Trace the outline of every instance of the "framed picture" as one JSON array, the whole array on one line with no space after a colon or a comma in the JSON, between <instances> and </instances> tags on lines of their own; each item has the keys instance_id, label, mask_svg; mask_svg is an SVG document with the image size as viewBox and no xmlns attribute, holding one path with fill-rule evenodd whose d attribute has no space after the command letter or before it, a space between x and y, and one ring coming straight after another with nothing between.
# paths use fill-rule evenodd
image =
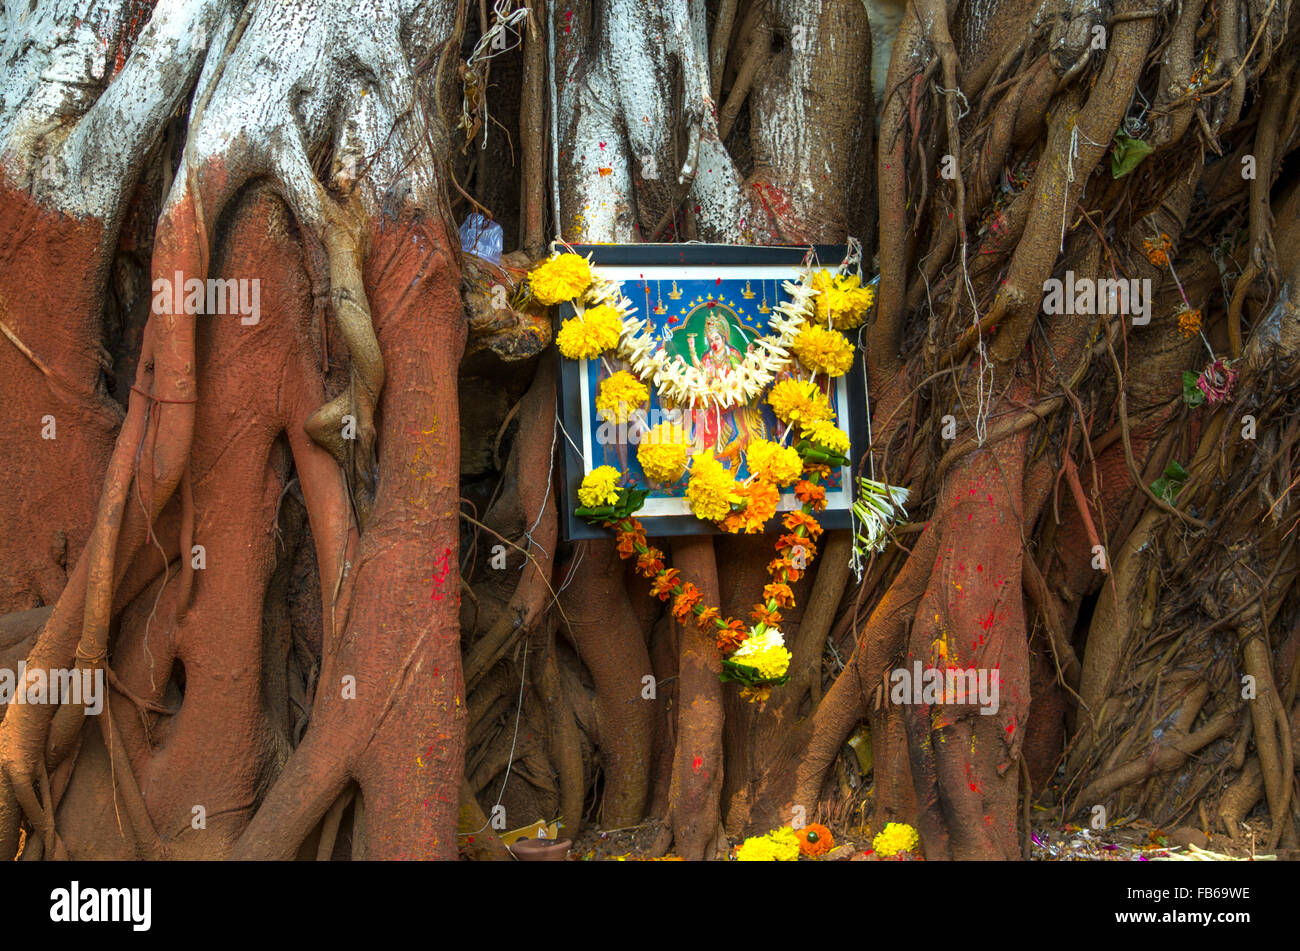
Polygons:
<instances>
[{"instance_id":1,"label":"framed picture","mask_svg":"<svg viewBox=\"0 0 1300 951\"><path fill-rule=\"evenodd\" d=\"M781 283L799 281L799 269L811 251L819 267L835 270L847 252L843 246L780 247L689 244L638 244L634 245L574 245L572 251L587 256L606 278L618 281L664 349L707 375L728 373L768 333L767 318L777 303L787 298ZM585 474L602 465L616 466L629 482L651 491L638 516L649 536L722 533L692 515L685 497L687 475L671 485L649 484L637 460L636 447L647 430L662 421L680 422L694 451L709 449L740 478L747 476L745 448L750 438L783 439L786 428L760 396L746 406L665 407L652 385L649 404L631 414L626 424L603 420L594 405L601 380L629 366L612 350L592 360L560 360L559 412L566 435L561 499L566 515L565 536L571 540L612 537L611 533L574 515L578 488ZM858 346L851 369L839 378L818 381L834 409L839 427L851 438L850 460L865 450L866 379L863 346ZM827 506L818 519L826 529L849 528L853 480L847 465L825 480ZM791 488L782 491L779 513L801 507ZM556 317L559 322L574 315L573 305L563 304Z\"/></svg>"}]
</instances>

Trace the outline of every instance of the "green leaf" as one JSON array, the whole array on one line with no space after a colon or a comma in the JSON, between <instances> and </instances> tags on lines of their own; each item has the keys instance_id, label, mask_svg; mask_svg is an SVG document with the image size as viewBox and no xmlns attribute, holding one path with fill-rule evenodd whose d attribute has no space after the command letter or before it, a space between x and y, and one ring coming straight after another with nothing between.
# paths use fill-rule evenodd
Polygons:
<instances>
[{"instance_id":1,"label":"green leaf","mask_svg":"<svg viewBox=\"0 0 1300 951\"><path fill-rule=\"evenodd\" d=\"M1188 477L1188 471L1176 461L1172 460L1167 464L1161 477L1151 484L1151 490L1158 497L1168 502L1172 503Z\"/></svg>"},{"instance_id":2,"label":"green leaf","mask_svg":"<svg viewBox=\"0 0 1300 951\"><path fill-rule=\"evenodd\" d=\"M1133 138L1122 132L1117 132L1114 138L1111 160L1112 173L1113 179L1119 179L1133 171L1154 149L1142 139Z\"/></svg>"},{"instance_id":3,"label":"green leaf","mask_svg":"<svg viewBox=\"0 0 1300 951\"><path fill-rule=\"evenodd\" d=\"M750 686L781 686L789 681L789 672L774 680L763 678L757 669L737 663L725 658L722 662L722 670L719 675L720 681L724 683L733 682L741 683Z\"/></svg>"},{"instance_id":4,"label":"green leaf","mask_svg":"<svg viewBox=\"0 0 1300 951\"><path fill-rule=\"evenodd\" d=\"M1182 398L1189 406L1196 407L1205 402L1205 395L1197 385L1198 375L1191 371L1182 371L1183 389Z\"/></svg>"},{"instance_id":5,"label":"green leaf","mask_svg":"<svg viewBox=\"0 0 1300 951\"><path fill-rule=\"evenodd\" d=\"M641 508L648 495L648 490L619 488L619 501L614 505L613 512L614 516L620 519L628 517Z\"/></svg>"}]
</instances>

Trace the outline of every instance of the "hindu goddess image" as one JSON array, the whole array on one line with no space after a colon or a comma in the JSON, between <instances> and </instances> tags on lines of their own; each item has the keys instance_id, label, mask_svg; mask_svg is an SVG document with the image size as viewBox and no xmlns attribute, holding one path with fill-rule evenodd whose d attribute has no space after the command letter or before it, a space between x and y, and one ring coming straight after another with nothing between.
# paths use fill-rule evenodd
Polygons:
<instances>
[{"instance_id":1,"label":"hindu goddess image","mask_svg":"<svg viewBox=\"0 0 1300 951\"><path fill-rule=\"evenodd\" d=\"M691 436L695 450L713 449L716 458L728 461L734 472L740 457L751 438L765 438L766 428L760 409L757 405L723 408L715 404L694 407L691 413ZM697 333L689 333L687 337L692 364L701 370L709 382L719 382L741 364L745 355L730 343L732 325L726 314L726 308L715 306L704 322L706 349L701 357L697 351ZM751 342L746 349L754 348Z\"/></svg>"}]
</instances>

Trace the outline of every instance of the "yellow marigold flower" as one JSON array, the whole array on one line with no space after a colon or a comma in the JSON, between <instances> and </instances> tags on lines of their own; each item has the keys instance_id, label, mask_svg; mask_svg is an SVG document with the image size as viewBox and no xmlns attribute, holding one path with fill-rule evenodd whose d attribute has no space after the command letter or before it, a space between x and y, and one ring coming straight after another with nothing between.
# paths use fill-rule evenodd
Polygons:
<instances>
[{"instance_id":1,"label":"yellow marigold flower","mask_svg":"<svg viewBox=\"0 0 1300 951\"><path fill-rule=\"evenodd\" d=\"M1184 309L1178 313L1178 322L1179 330L1184 338L1189 338L1195 335L1200 331L1202 322L1202 312L1198 309Z\"/></svg>"},{"instance_id":2,"label":"yellow marigold flower","mask_svg":"<svg viewBox=\"0 0 1300 951\"><path fill-rule=\"evenodd\" d=\"M850 438L834 422L827 420L817 420L802 427L803 436L827 451L847 455L850 448Z\"/></svg>"},{"instance_id":3,"label":"yellow marigold flower","mask_svg":"<svg viewBox=\"0 0 1300 951\"><path fill-rule=\"evenodd\" d=\"M621 474L616 467L605 465L594 469L585 476L578 491L579 500L582 506L588 508L595 508L616 502L618 498L618 482Z\"/></svg>"},{"instance_id":4,"label":"yellow marigold flower","mask_svg":"<svg viewBox=\"0 0 1300 951\"><path fill-rule=\"evenodd\" d=\"M791 827L784 827L764 836L750 837L735 849L734 855L737 861L795 861L799 855L799 840Z\"/></svg>"},{"instance_id":5,"label":"yellow marigold flower","mask_svg":"<svg viewBox=\"0 0 1300 951\"><path fill-rule=\"evenodd\" d=\"M622 320L617 310L607 304L588 308L584 313L564 321L556 338L557 345L564 356L570 359L590 359L617 345L622 329Z\"/></svg>"},{"instance_id":6,"label":"yellow marigold flower","mask_svg":"<svg viewBox=\"0 0 1300 951\"><path fill-rule=\"evenodd\" d=\"M637 449L637 458L647 478L653 482L666 483L676 482L684 473L689 455L686 435L682 427L675 423L665 422L654 427L645 435Z\"/></svg>"},{"instance_id":7,"label":"yellow marigold flower","mask_svg":"<svg viewBox=\"0 0 1300 951\"><path fill-rule=\"evenodd\" d=\"M853 344L839 331L814 324L805 324L793 341L792 349L802 364L811 370L835 377L842 375L853 365Z\"/></svg>"},{"instance_id":8,"label":"yellow marigold flower","mask_svg":"<svg viewBox=\"0 0 1300 951\"><path fill-rule=\"evenodd\" d=\"M553 256L530 272L530 283L534 299L544 305L549 306L576 298L590 285L592 277L589 262L581 256L573 253L561 253Z\"/></svg>"},{"instance_id":9,"label":"yellow marigold flower","mask_svg":"<svg viewBox=\"0 0 1300 951\"><path fill-rule=\"evenodd\" d=\"M920 844L918 833L908 824L891 822L873 839L872 848L879 856L891 856L903 851L910 852L918 851Z\"/></svg>"},{"instance_id":10,"label":"yellow marigold flower","mask_svg":"<svg viewBox=\"0 0 1300 951\"><path fill-rule=\"evenodd\" d=\"M776 486L761 480L756 480L739 489L738 493L746 504L743 510L730 512L724 519L721 526L724 530L734 533L757 533L763 531L766 524L775 514L780 498L779 491Z\"/></svg>"},{"instance_id":11,"label":"yellow marigold flower","mask_svg":"<svg viewBox=\"0 0 1300 951\"><path fill-rule=\"evenodd\" d=\"M779 486L789 485L798 479L802 471L802 461L797 451L791 447L783 447L777 442L756 438L750 440L746 449L746 460L749 472L760 480Z\"/></svg>"},{"instance_id":12,"label":"yellow marigold flower","mask_svg":"<svg viewBox=\"0 0 1300 951\"><path fill-rule=\"evenodd\" d=\"M849 370L853 363L854 345L842 332L808 322L793 339L792 348L799 360L810 369L835 377Z\"/></svg>"},{"instance_id":13,"label":"yellow marigold flower","mask_svg":"<svg viewBox=\"0 0 1300 951\"><path fill-rule=\"evenodd\" d=\"M805 425L814 421L831 419L834 415L826 396L813 382L788 379L777 383L771 388L767 400L778 417L785 422Z\"/></svg>"},{"instance_id":14,"label":"yellow marigold flower","mask_svg":"<svg viewBox=\"0 0 1300 951\"><path fill-rule=\"evenodd\" d=\"M740 502L741 497L737 492L737 485L730 471L714 458L712 450L707 450L693 459L686 495L691 510L698 518L708 521L718 521L726 517L731 509L731 504Z\"/></svg>"},{"instance_id":15,"label":"yellow marigold flower","mask_svg":"<svg viewBox=\"0 0 1300 951\"><path fill-rule=\"evenodd\" d=\"M631 373L623 369L611 375L601 382L595 404L597 411L601 418L611 422L626 423L631 412L646 404L649 399L649 390Z\"/></svg>"},{"instance_id":16,"label":"yellow marigold flower","mask_svg":"<svg viewBox=\"0 0 1300 951\"><path fill-rule=\"evenodd\" d=\"M751 634L728 659L738 664L755 669L764 680L776 680L787 672L792 654L785 648L782 634L778 628L769 627L761 634Z\"/></svg>"},{"instance_id":17,"label":"yellow marigold flower","mask_svg":"<svg viewBox=\"0 0 1300 951\"><path fill-rule=\"evenodd\" d=\"M823 269L812 276L811 287L819 292L814 301L814 310L817 320L824 325L829 320L836 330L845 330L860 326L874 301L875 293L871 286L862 287L858 275L838 276Z\"/></svg>"}]
</instances>

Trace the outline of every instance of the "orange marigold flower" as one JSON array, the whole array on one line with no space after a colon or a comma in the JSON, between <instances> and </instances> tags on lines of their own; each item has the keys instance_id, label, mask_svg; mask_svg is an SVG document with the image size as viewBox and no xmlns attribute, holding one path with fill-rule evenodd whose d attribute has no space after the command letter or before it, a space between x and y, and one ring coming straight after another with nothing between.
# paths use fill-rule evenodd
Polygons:
<instances>
[{"instance_id":1,"label":"orange marigold flower","mask_svg":"<svg viewBox=\"0 0 1300 951\"><path fill-rule=\"evenodd\" d=\"M799 841L800 853L807 856L818 856L828 853L834 846L833 837L829 829L820 824L813 823L794 831Z\"/></svg>"},{"instance_id":2,"label":"orange marigold flower","mask_svg":"<svg viewBox=\"0 0 1300 951\"><path fill-rule=\"evenodd\" d=\"M645 553L638 556L636 569L643 577L650 578L664 570L663 552L655 547L649 547Z\"/></svg>"},{"instance_id":3,"label":"orange marigold flower","mask_svg":"<svg viewBox=\"0 0 1300 951\"><path fill-rule=\"evenodd\" d=\"M720 616L719 608L709 605L704 605L698 613L697 622L700 629L706 633L712 628L716 627L716 623Z\"/></svg>"},{"instance_id":4,"label":"orange marigold flower","mask_svg":"<svg viewBox=\"0 0 1300 951\"><path fill-rule=\"evenodd\" d=\"M813 483L807 480L802 480L795 484L794 491L797 499L806 504L811 504L814 511L824 509L826 504L825 499L826 495L824 487Z\"/></svg>"},{"instance_id":5,"label":"orange marigold flower","mask_svg":"<svg viewBox=\"0 0 1300 951\"><path fill-rule=\"evenodd\" d=\"M794 556L794 552L800 548L804 551L803 559L805 563L812 561L817 555L817 546L810 538L793 534L786 534L781 536L777 543L777 549L785 553L787 549L793 562L799 561Z\"/></svg>"},{"instance_id":6,"label":"orange marigold flower","mask_svg":"<svg viewBox=\"0 0 1300 951\"><path fill-rule=\"evenodd\" d=\"M831 474L831 467L827 465L818 463L808 463L806 461L802 472L806 475L816 474L823 478L828 478Z\"/></svg>"},{"instance_id":7,"label":"orange marigold flower","mask_svg":"<svg viewBox=\"0 0 1300 951\"><path fill-rule=\"evenodd\" d=\"M775 514L780 498L779 490L772 484L758 480L746 485L737 491L746 504L743 510L733 511L727 515L721 523L723 530L733 533L760 533L766 524Z\"/></svg>"},{"instance_id":8,"label":"orange marigold flower","mask_svg":"<svg viewBox=\"0 0 1300 951\"><path fill-rule=\"evenodd\" d=\"M680 570L673 568L663 570L653 581L650 590L650 595L659 597L660 601L666 601L674 593L674 589L679 585Z\"/></svg>"},{"instance_id":9,"label":"orange marigold flower","mask_svg":"<svg viewBox=\"0 0 1300 951\"><path fill-rule=\"evenodd\" d=\"M644 527L637 518L629 518L619 524L617 535L617 550L621 558L626 559L636 552L638 546L645 547L646 541Z\"/></svg>"},{"instance_id":10,"label":"orange marigold flower","mask_svg":"<svg viewBox=\"0 0 1300 951\"><path fill-rule=\"evenodd\" d=\"M1157 239L1143 239L1143 248L1148 260L1155 265L1161 267L1167 266L1169 262L1168 252L1172 246L1169 234L1161 233Z\"/></svg>"},{"instance_id":11,"label":"orange marigold flower","mask_svg":"<svg viewBox=\"0 0 1300 951\"><path fill-rule=\"evenodd\" d=\"M766 604L756 604L750 615L752 620L757 624L763 624L774 627L779 625L782 619L782 615L777 611L773 610L769 610Z\"/></svg>"},{"instance_id":12,"label":"orange marigold flower","mask_svg":"<svg viewBox=\"0 0 1300 951\"><path fill-rule=\"evenodd\" d=\"M783 524L789 531L794 532L800 525L804 528L809 538L815 541L823 531L822 527L815 518L805 512L796 510L787 513L783 519Z\"/></svg>"},{"instance_id":13,"label":"orange marigold flower","mask_svg":"<svg viewBox=\"0 0 1300 951\"><path fill-rule=\"evenodd\" d=\"M716 643L719 650L724 655L731 654L740 647L748 637L748 632L742 622L736 619L728 618L722 627L718 629Z\"/></svg>"},{"instance_id":14,"label":"orange marigold flower","mask_svg":"<svg viewBox=\"0 0 1300 951\"><path fill-rule=\"evenodd\" d=\"M795 567L789 557L778 557L768 564L767 569L770 575L777 581L788 583L796 583L802 575L801 569Z\"/></svg>"},{"instance_id":15,"label":"orange marigold flower","mask_svg":"<svg viewBox=\"0 0 1300 951\"><path fill-rule=\"evenodd\" d=\"M1202 322L1202 312L1198 309L1185 308L1177 314L1179 330L1184 338L1189 338L1196 335L1200 331Z\"/></svg>"},{"instance_id":16,"label":"orange marigold flower","mask_svg":"<svg viewBox=\"0 0 1300 951\"><path fill-rule=\"evenodd\" d=\"M777 582L768 584L763 588L763 597L765 601L776 601L779 607L788 608L792 607L796 601L792 589L786 584Z\"/></svg>"},{"instance_id":17,"label":"orange marigold flower","mask_svg":"<svg viewBox=\"0 0 1300 951\"><path fill-rule=\"evenodd\" d=\"M680 591L674 599L671 611L674 618L680 622L684 622L688 614L692 613L693 608L702 600L703 595L696 586L689 582L684 582Z\"/></svg>"}]
</instances>

